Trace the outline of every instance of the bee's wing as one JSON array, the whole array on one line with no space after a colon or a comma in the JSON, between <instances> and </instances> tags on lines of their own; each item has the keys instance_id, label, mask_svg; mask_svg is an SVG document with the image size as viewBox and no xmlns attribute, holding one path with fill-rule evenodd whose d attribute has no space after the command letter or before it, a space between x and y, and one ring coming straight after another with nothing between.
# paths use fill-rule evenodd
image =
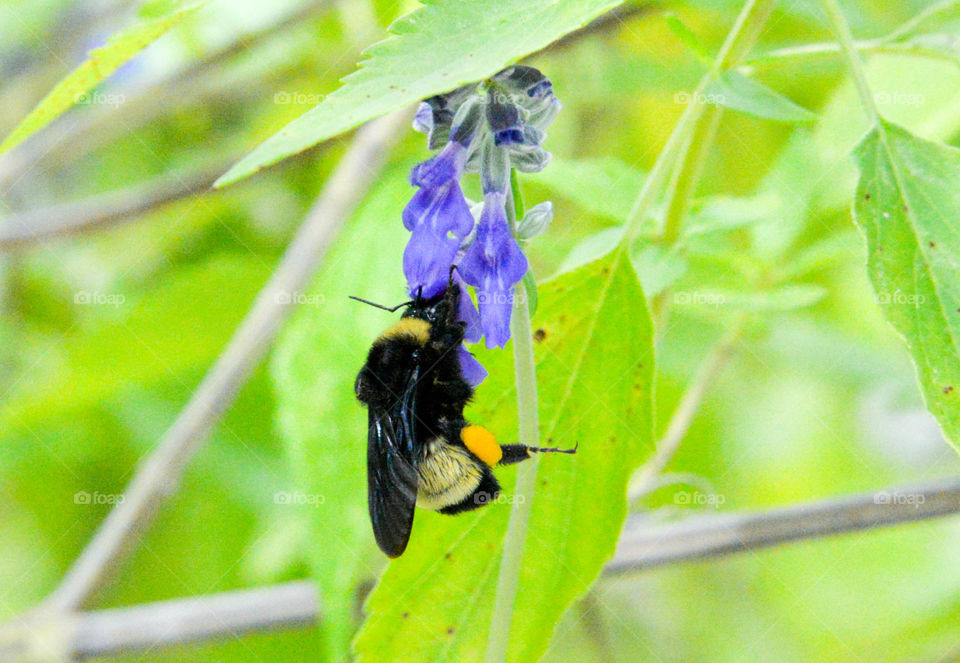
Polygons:
<instances>
[{"instance_id":1,"label":"bee's wing","mask_svg":"<svg viewBox=\"0 0 960 663\"><path fill-rule=\"evenodd\" d=\"M368 451L367 461L368 471L368 506L376 541L383 552L391 558L400 556L405 549L411 532L418 487L418 478L415 432L416 400L416 384L419 378L419 369L415 368L411 373L404 391L391 411L376 411L372 407L369 412Z\"/></svg>"}]
</instances>

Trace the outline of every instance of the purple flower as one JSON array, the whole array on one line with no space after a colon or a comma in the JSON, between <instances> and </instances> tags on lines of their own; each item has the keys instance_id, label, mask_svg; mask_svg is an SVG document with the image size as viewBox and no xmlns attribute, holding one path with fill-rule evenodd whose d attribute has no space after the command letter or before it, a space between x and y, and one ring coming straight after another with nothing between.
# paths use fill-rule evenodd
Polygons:
<instances>
[{"instance_id":1,"label":"purple flower","mask_svg":"<svg viewBox=\"0 0 960 663\"><path fill-rule=\"evenodd\" d=\"M510 322L513 299L513 287L521 280L528 268L527 260L510 230L505 211L506 196L501 192L495 191L484 194L484 206L477 226L475 240L465 253L459 267L464 280L477 289L481 323L487 348L502 347L510 337Z\"/></svg>"},{"instance_id":2,"label":"purple flower","mask_svg":"<svg viewBox=\"0 0 960 663\"><path fill-rule=\"evenodd\" d=\"M466 147L451 140L435 158L417 165L411 173L411 182L420 187L403 211L403 224L412 234L404 252L403 266L411 295L420 295L427 298L435 296L445 289L449 276L449 271L463 240L473 228L474 221L459 184L466 155Z\"/></svg>"},{"instance_id":3,"label":"purple flower","mask_svg":"<svg viewBox=\"0 0 960 663\"><path fill-rule=\"evenodd\" d=\"M529 265L513 233L527 240L543 232L553 213L548 203L533 207L514 229L507 218L511 171L538 172L548 164L551 155L542 148L546 130L561 107L549 80L535 68L518 65L503 70L481 84L469 84L425 100L418 109L413 127L427 135L429 150L440 150L435 157L414 167L409 180L419 188L403 211L403 223L412 234L404 252L403 265L411 296L433 297L444 291L451 277L451 265L457 267L452 276L460 292L458 319L465 323L464 341L472 343L484 338L487 348L503 347L509 339L514 288L526 273ZM476 223L459 184L464 173L478 173L484 200ZM464 378L475 387L488 374L464 346L457 349ZM476 290L479 312L469 294L468 285Z\"/></svg>"},{"instance_id":4,"label":"purple flower","mask_svg":"<svg viewBox=\"0 0 960 663\"><path fill-rule=\"evenodd\" d=\"M472 386L475 387L481 383L487 376L488 372L476 359L465 346L461 345L458 349L458 356L461 366L461 371L465 380Z\"/></svg>"},{"instance_id":5,"label":"purple flower","mask_svg":"<svg viewBox=\"0 0 960 663\"><path fill-rule=\"evenodd\" d=\"M464 338L465 342L475 343L480 341L483 333L480 316L471 298L466 284L458 272L454 270L453 277L460 290L460 296L458 302L458 319L462 321L466 324Z\"/></svg>"}]
</instances>

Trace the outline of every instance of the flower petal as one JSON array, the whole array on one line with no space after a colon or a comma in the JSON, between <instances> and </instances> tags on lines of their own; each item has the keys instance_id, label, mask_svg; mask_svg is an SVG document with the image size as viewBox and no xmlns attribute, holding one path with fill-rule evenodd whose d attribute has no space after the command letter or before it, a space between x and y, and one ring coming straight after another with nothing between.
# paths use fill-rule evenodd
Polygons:
<instances>
[{"instance_id":1,"label":"flower petal","mask_svg":"<svg viewBox=\"0 0 960 663\"><path fill-rule=\"evenodd\" d=\"M448 281L450 268L459 247L459 240L448 236L436 234L430 224L424 223L415 228L404 250L403 267L411 296L432 297L444 291Z\"/></svg>"},{"instance_id":2,"label":"flower petal","mask_svg":"<svg viewBox=\"0 0 960 663\"><path fill-rule=\"evenodd\" d=\"M454 271L453 277L460 289L460 294L458 302L458 319L464 322L466 325L464 332L464 340L473 343L477 342L481 339L483 332L479 314L471 298L466 284L457 271Z\"/></svg>"},{"instance_id":3,"label":"flower petal","mask_svg":"<svg viewBox=\"0 0 960 663\"><path fill-rule=\"evenodd\" d=\"M509 325L513 300L512 289L528 270L528 263L517 242L511 234L505 213L505 198L503 194L494 192L484 195L484 208L477 226L475 241L466 250L458 268L464 280L477 288L480 318L487 347L502 347L510 337Z\"/></svg>"},{"instance_id":4,"label":"flower petal","mask_svg":"<svg viewBox=\"0 0 960 663\"><path fill-rule=\"evenodd\" d=\"M430 104L426 102L420 102L413 121L413 129L428 136L434 127L433 110Z\"/></svg>"},{"instance_id":5,"label":"flower petal","mask_svg":"<svg viewBox=\"0 0 960 663\"><path fill-rule=\"evenodd\" d=\"M513 296L511 290L505 292L490 290L478 289L478 301L485 344L487 348L503 347L510 338L510 325Z\"/></svg>"},{"instance_id":6,"label":"flower petal","mask_svg":"<svg viewBox=\"0 0 960 663\"><path fill-rule=\"evenodd\" d=\"M437 235L451 234L459 240L469 234L475 223L469 207L457 181L452 180L438 187L423 187L416 192L403 211L402 215L404 226L411 231L424 224L429 224Z\"/></svg>"},{"instance_id":7,"label":"flower petal","mask_svg":"<svg viewBox=\"0 0 960 663\"><path fill-rule=\"evenodd\" d=\"M449 141L439 153L432 158L419 164L412 169L410 177L411 184L423 187L436 187L452 180L458 180L462 174L466 155L464 146L455 141Z\"/></svg>"},{"instance_id":8,"label":"flower petal","mask_svg":"<svg viewBox=\"0 0 960 663\"><path fill-rule=\"evenodd\" d=\"M461 345L458 349L458 357L460 361L462 376L471 386L475 387L481 383L487 376L488 372L467 349L465 346Z\"/></svg>"}]
</instances>

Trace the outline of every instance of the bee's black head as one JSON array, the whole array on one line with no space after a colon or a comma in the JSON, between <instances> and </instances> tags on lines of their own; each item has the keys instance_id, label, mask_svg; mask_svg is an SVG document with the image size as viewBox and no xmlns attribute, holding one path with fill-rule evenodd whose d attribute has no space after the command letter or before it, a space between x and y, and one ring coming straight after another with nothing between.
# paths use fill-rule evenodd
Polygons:
<instances>
[{"instance_id":1,"label":"bee's black head","mask_svg":"<svg viewBox=\"0 0 960 663\"><path fill-rule=\"evenodd\" d=\"M421 319L429 323L433 329L441 329L456 321L457 309L460 292L456 284L450 283L444 291L430 298L417 297L406 309L402 315L403 318L414 318Z\"/></svg>"}]
</instances>

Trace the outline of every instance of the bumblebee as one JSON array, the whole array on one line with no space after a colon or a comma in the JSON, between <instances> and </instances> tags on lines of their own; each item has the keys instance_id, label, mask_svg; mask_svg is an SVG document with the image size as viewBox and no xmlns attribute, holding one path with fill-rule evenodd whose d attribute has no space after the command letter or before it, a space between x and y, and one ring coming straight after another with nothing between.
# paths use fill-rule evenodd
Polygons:
<instances>
[{"instance_id":1,"label":"bumblebee","mask_svg":"<svg viewBox=\"0 0 960 663\"><path fill-rule=\"evenodd\" d=\"M498 444L490 430L466 422L462 413L474 390L463 378L457 353L464 337L465 323L457 319L459 287L451 281L443 293L428 299L419 297L391 309L354 297L359 301L391 311L406 306L400 320L385 330L374 342L354 385L357 397L368 409L367 479L369 512L376 541L384 553L393 559L404 553L410 534L416 505L448 515L478 508L495 500L501 487L490 468L498 464L516 463L529 458L532 452L574 453L575 449L538 448L519 444Z\"/></svg>"}]
</instances>

